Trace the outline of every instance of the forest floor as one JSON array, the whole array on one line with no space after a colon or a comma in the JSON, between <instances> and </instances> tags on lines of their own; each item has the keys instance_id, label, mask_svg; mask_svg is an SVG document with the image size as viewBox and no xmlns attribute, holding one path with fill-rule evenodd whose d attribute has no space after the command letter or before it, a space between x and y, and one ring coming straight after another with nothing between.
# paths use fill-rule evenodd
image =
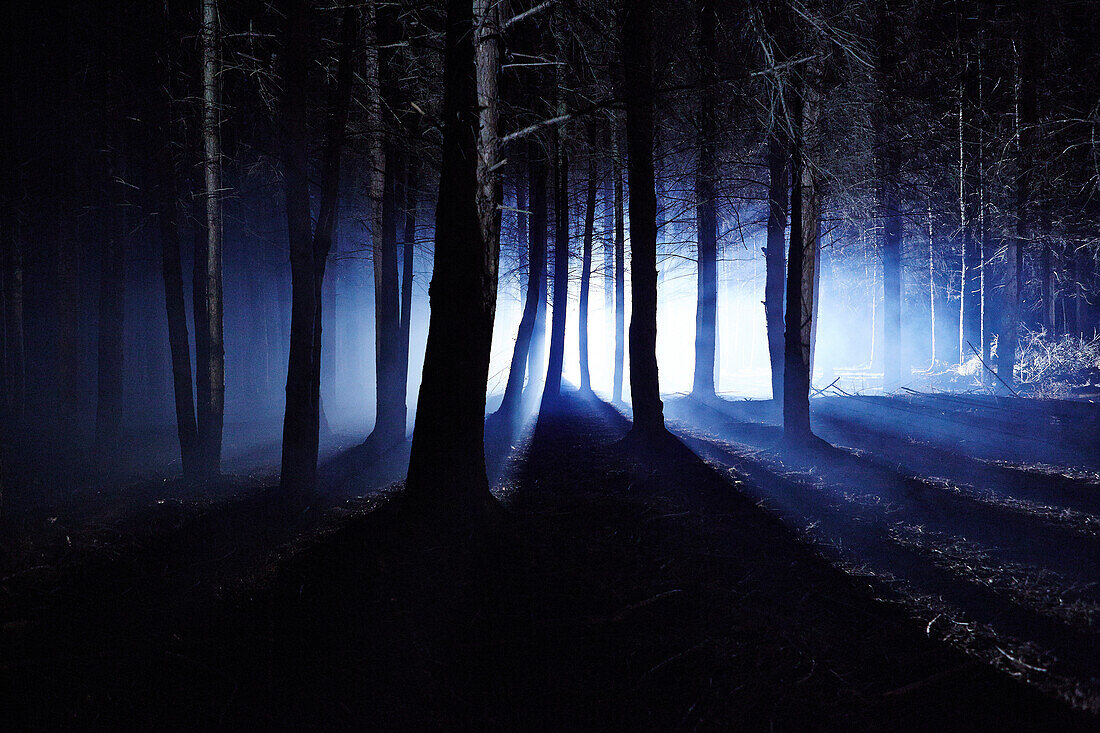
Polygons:
<instances>
[{"instance_id":1,"label":"forest floor","mask_svg":"<svg viewBox=\"0 0 1100 733\"><path fill-rule=\"evenodd\" d=\"M792 728L875 729L1095 729L1097 698L1097 469L1095 407L1076 403L1005 403L969 397L815 399L815 430L833 445L802 453L783 446L770 404L674 399L666 405L676 440L648 449L623 441L629 420L604 402L571 394L515 445L504 436L487 435L487 454L503 509L477 522L447 529L406 510L398 491L407 445L369 463L337 453L321 473L328 493L310 509L288 516L264 475L227 480L209 497L163 479L128 487L122 504L97 492L39 509L24 501L0 518L0 687L8 723L17 728L340 728L605 729Z\"/></svg>"}]
</instances>

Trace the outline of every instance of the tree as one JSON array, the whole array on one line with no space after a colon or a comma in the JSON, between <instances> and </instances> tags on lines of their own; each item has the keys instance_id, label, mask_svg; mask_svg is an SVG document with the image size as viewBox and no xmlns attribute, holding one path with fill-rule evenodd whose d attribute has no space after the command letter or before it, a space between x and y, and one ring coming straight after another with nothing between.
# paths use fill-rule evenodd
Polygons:
<instances>
[{"instance_id":1,"label":"tree","mask_svg":"<svg viewBox=\"0 0 1100 733\"><path fill-rule=\"evenodd\" d=\"M388 3L375 6L376 73L378 93L369 102L374 132L371 148L370 192L372 220L372 262L374 279L376 410L375 427L365 443L371 452L379 453L406 439L406 398L400 387L401 341L400 326L401 316L397 250L397 152L388 130L387 119L388 111L397 107L396 72L394 68L394 44L398 41L396 6Z\"/></svg>"},{"instance_id":2,"label":"tree","mask_svg":"<svg viewBox=\"0 0 1100 733\"><path fill-rule=\"evenodd\" d=\"M195 277L196 289L195 307L197 370L197 422L201 471L204 478L214 478L220 470L224 413L224 350L223 327L221 167L220 152L219 49L220 39L217 0L203 0L200 39L202 59L202 105L203 177L204 243L196 257Z\"/></svg>"},{"instance_id":3,"label":"tree","mask_svg":"<svg viewBox=\"0 0 1100 733\"><path fill-rule=\"evenodd\" d=\"M698 278L694 376L692 393L696 398L709 399L715 396L715 367L717 300L717 224L715 186L717 179L717 170L715 148L716 125L714 101L716 73L715 60L717 47L715 30L716 20L715 8L711 0L699 0L699 61L700 65L699 96L698 167L696 177L696 195L698 262Z\"/></svg>"},{"instance_id":4,"label":"tree","mask_svg":"<svg viewBox=\"0 0 1100 733\"><path fill-rule=\"evenodd\" d=\"M805 442L811 438L809 400L812 372L812 351L817 254L820 230L821 194L818 164L819 125L821 100L817 62L809 62L795 84L792 103L792 133L791 158L792 180L790 246L787 263L784 360L783 412L785 437L793 442Z\"/></svg>"},{"instance_id":5,"label":"tree","mask_svg":"<svg viewBox=\"0 0 1100 733\"><path fill-rule=\"evenodd\" d=\"M0 287L2 298L0 308L3 318L0 329L3 335L2 361L0 368L3 378L0 382L3 388L3 402L0 406L0 411L5 423L4 438L14 438L23 428L25 413L26 370L23 304L24 300L23 283L24 276L22 248L16 221L13 216L0 231Z\"/></svg>"},{"instance_id":6,"label":"tree","mask_svg":"<svg viewBox=\"0 0 1100 733\"><path fill-rule=\"evenodd\" d=\"M899 91L895 81L898 71L897 28L889 8L883 5L878 8L877 29L878 69L878 104L875 113L877 184L876 199L881 227L881 255L884 292L884 387L888 390L897 388L902 382L901 349L902 330L901 325L902 306L901 261L902 223L900 185L900 152L896 138L899 125L898 98Z\"/></svg>"},{"instance_id":7,"label":"tree","mask_svg":"<svg viewBox=\"0 0 1100 733\"><path fill-rule=\"evenodd\" d=\"M582 267L580 290L580 306L578 327L580 371L581 381L580 390L585 393L591 393L591 379L589 367L589 301L592 266L594 223L597 190L599 185L597 167L595 161L590 161L589 165L583 236Z\"/></svg>"},{"instance_id":8,"label":"tree","mask_svg":"<svg viewBox=\"0 0 1100 733\"><path fill-rule=\"evenodd\" d=\"M553 404L560 396L564 355L568 301L569 213L568 193L569 187L569 163L566 145L564 123L553 126L551 148L554 155L553 171L555 184L554 191L555 226L553 284L553 305L549 355L540 411ZM564 94L564 73L560 62L556 67L557 71L556 88L558 117L566 117L567 106ZM559 34L564 34L561 10L555 14ZM564 43L559 38L558 48L561 57Z\"/></svg>"},{"instance_id":9,"label":"tree","mask_svg":"<svg viewBox=\"0 0 1100 733\"><path fill-rule=\"evenodd\" d=\"M337 82L329 115L322 163L321 196L316 226L311 223L310 203L307 111L309 0L295 0L287 14L284 78L282 149L291 266L292 294L290 339L283 434L281 487L288 500L305 498L315 490L320 422L320 380L322 287L335 224L339 193L341 155L347 126L353 76L353 55L358 29L357 10L349 5L343 13Z\"/></svg>"},{"instance_id":10,"label":"tree","mask_svg":"<svg viewBox=\"0 0 1100 733\"><path fill-rule=\"evenodd\" d=\"M177 434L180 449L182 472L185 479L192 480L200 477L200 454L197 431L190 348L184 290L179 221L180 201L177 164L169 134L179 127L171 114L173 100L174 74L173 61L168 51L170 38L169 29L170 18L165 7L160 42L161 51L156 66L163 97L153 99L149 115L151 123L150 137L154 140L155 184L152 188L151 208L156 213L161 253L161 274L168 334Z\"/></svg>"},{"instance_id":11,"label":"tree","mask_svg":"<svg viewBox=\"0 0 1100 733\"><path fill-rule=\"evenodd\" d=\"M532 140L528 145L528 186L530 190L530 216L528 230L528 242L529 262L525 300L509 370L505 391L498 413L506 422L506 429L509 434L514 433L517 414L522 400L525 370L533 381L535 372L530 368L528 361L535 331L538 311L545 294L545 275L547 227L547 181L545 166L540 159L537 143Z\"/></svg>"},{"instance_id":12,"label":"tree","mask_svg":"<svg viewBox=\"0 0 1100 733\"><path fill-rule=\"evenodd\" d=\"M1019 80L1017 88L1017 121L1015 231L1006 241L1003 295L997 351L997 374L1001 385L1011 390L1015 382L1014 373L1020 316L1020 299L1023 270L1023 250L1030 237L1032 184L1038 99L1035 76L1038 63L1038 49L1034 33L1039 20L1032 11L1033 3L1027 2L1022 12L1018 12L1020 37L1019 50ZM1049 292L1043 289L1044 313ZM1042 287L1046 287L1045 276Z\"/></svg>"},{"instance_id":13,"label":"tree","mask_svg":"<svg viewBox=\"0 0 1100 733\"><path fill-rule=\"evenodd\" d=\"M409 159L405 163L404 198L403 196L405 216L403 228L403 242L401 288L400 334L397 372L398 376L397 387L401 395L402 405L406 403L408 384L408 373L414 276L414 264L417 204L417 170L415 160Z\"/></svg>"},{"instance_id":14,"label":"tree","mask_svg":"<svg viewBox=\"0 0 1100 733\"><path fill-rule=\"evenodd\" d=\"M484 444L485 401L497 288L498 249L483 237L477 202L477 133L479 126L475 64L473 10L471 0L448 0L445 31L442 160L435 226L435 259L429 296L431 309L425 358L406 485L409 496L423 507L464 511L476 510L492 503L485 467Z\"/></svg>"},{"instance_id":15,"label":"tree","mask_svg":"<svg viewBox=\"0 0 1100 733\"><path fill-rule=\"evenodd\" d=\"M118 190L119 184L112 181L106 184L106 197L103 229L100 234L101 252L98 335L97 340L97 392L95 438L97 459L105 465L114 457L118 449L122 431L124 344L125 248L122 232L126 230L122 221L122 203Z\"/></svg>"},{"instance_id":16,"label":"tree","mask_svg":"<svg viewBox=\"0 0 1100 733\"><path fill-rule=\"evenodd\" d=\"M613 381L613 402L617 404L622 402L622 395L624 374L625 340L625 223L623 173L620 159L617 133L613 132L613 137L616 142L612 157L612 176L614 180L614 315L615 327Z\"/></svg>"},{"instance_id":17,"label":"tree","mask_svg":"<svg viewBox=\"0 0 1100 733\"><path fill-rule=\"evenodd\" d=\"M783 143L778 123L773 121L773 126L768 135L767 162L769 173L768 198L768 218L766 226L765 271L765 297L764 304L771 376L771 392L773 401L781 404L783 396L784 366L784 280L786 265L784 240L786 235L789 197L788 180L789 147Z\"/></svg>"},{"instance_id":18,"label":"tree","mask_svg":"<svg viewBox=\"0 0 1100 733\"><path fill-rule=\"evenodd\" d=\"M653 156L655 89L652 55L652 0L634 0L621 6L621 40L624 64L624 94L626 102L627 167L630 192L631 260L632 303L629 334L631 399L633 411L633 426L631 432L641 438L659 437L665 432L662 401L660 397L656 353L657 309L657 273L656 269L657 207Z\"/></svg>"}]
</instances>

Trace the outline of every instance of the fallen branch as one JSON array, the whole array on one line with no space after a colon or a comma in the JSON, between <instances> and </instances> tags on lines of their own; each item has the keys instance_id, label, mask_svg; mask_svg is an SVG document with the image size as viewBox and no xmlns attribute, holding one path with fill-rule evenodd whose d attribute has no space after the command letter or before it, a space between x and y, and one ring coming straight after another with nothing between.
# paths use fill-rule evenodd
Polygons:
<instances>
[{"instance_id":1,"label":"fallen branch","mask_svg":"<svg viewBox=\"0 0 1100 733\"><path fill-rule=\"evenodd\" d=\"M1017 391L1010 386L999 374L988 365L978 350L974 347L970 341L967 341L967 345L971 348L975 355L983 366L992 374L1017 398L1020 396Z\"/></svg>"}]
</instances>

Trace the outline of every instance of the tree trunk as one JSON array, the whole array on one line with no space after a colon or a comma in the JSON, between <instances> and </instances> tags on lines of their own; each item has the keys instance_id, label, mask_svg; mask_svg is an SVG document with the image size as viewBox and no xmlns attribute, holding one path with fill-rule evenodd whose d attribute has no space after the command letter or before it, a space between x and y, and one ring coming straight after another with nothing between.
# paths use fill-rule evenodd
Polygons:
<instances>
[{"instance_id":1,"label":"tree trunk","mask_svg":"<svg viewBox=\"0 0 1100 733\"><path fill-rule=\"evenodd\" d=\"M613 158L615 238L614 249L615 270L614 277L615 341L613 383L613 402L617 404L622 402L624 374L625 342L625 226L624 193L622 174L622 165L619 152L618 135L616 130L613 134L615 141Z\"/></svg>"},{"instance_id":2,"label":"tree trunk","mask_svg":"<svg viewBox=\"0 0 1100 733\"><path fill-rule=\"evenodd\" d=\"M407 419L408 367L411 336L411 318L414 275L414 264L417 198L416 188L418 184L416 164L410 157L405 166L404 197L405 215L403 231L403 248L401 286L400 335L397 371L398 381L397 385L406 416L406 425L401 427L406 431Z\"/></svg>"},{"instance_id":3,"label":"tree trunk","mask_svg":"<svg viewBox=\"0 0 1100 733\"><path fill-rule=\"evenodd\" d=\"M877 81L879 104L875 116L878 215L882 229L881 249L883 290L883 319L884 391L892 391L901 386L903 376L901 363L902 337L901 325L902 307L901 264L902 224L900 209L901 198L898 191L900 174L900 152L897 141L899 118L896 99L897 94L895 81L897 71L896 28L889 8L880 7L877 25L878 69Z\"/></svg>"},{"instance_id":4,"label":"tree trunk","mask_svg":"<svg viewBox=\"0 0 1100 733\"><path fill-rule=\"evenodd\" d=\"M503 192L498 163L500 159L499 118L498 108L500 60L500 3L495 0L474 0L475 26L475 60L479 122L477 179L478 183L477 203L483 239L493 251L499 251L499 240Z\"/></svg>"},{"instance_id":5,"label":"tree trunk","mask_svg":"<svg viewBox=\"0 0 1100 733\"><path fill-rule=\"evenodd\" d=\"M382 160L377 161L375 174L381 177L379 203L374 205L376 214L372 228L373 240L372 257L374 277L375 322L376 412L375 426L368 440L378 452L405 440L405 395L400 390L400 291L399 287L396 233L396 154L391 144L386 143Z\"/></svg>"},{"instance_id":6,"label":"tree trunk","mask_svg":"<svg viewBox=\"0 0 1100 733\"><path fill-rule=\"evenodd\" d=\"M551 146L554 156L554 191L555 225L553 281L553 308L552 312L549 356L540 410L554 403L560 397L568 304L569 206L568 196L569 186L568 180L569 164L566 150L565 127L564 123L552 127ZM563 118L567 110L564 94L565 78L562 64L554 66L556 73L555 88L558 116ZM561 38L556 36L556 50L559 57L564 58L564 43ZM560 28L562 24L560 5L556 11L556 25Z\"/></svg>"},{"instance_id":7,"label":"tree trunk","mask_svg":"<svg viewBox=\"0 0 1100 733\"><path fill-rule=\"evenodd\" d=\"M615 267L614 244L614 186L612 173L613 169L606 171L602 181L602 189L600 195L602 201L601 230L601 265L603 272L604 313L605 333L610 336L613 332L614 326L614 300L615 284L614 273Z\"/></svg>"},{"instance_id":8,"label":"tree trunk","mask_svg":"<svg viewBox=\"0 0 1100 733\"><path fill-rule=\"evenodd\" d=\"M105 225L100 233L101 247L98 339L97 356L97 397L95 431L96 458L103 465L109 465L119 449L122 427L124 339L125 247L121 233L125 229L119 209L121 204L111 196L104 219Z\"/></svg>"},{"instance_id":9,"label":"tree trunk","mask_svg":"<svg viewBox=\"0 0 1100 733\"><path fill-rule=\"evenodd\" d=\"M215 477L220 471L224 409L224 356L222 278L222 227L219 112L219 52L220 34L216 0L202 0L203 13L200 40L202 55L202 118L205 242L196 266L197 276L202 278L202 299L195 301L197 332L201 327L203 347L198 368L203 386L198 404L198 429L202 470L206 478Z\"/></svg>"},{"instance_id":10,"label":"tree trunk","mask_svg":"<svg viewBox=\"0 0 1100 733\"><path fill-rule=\"evenodd\" d=\"M628 171L630 195L632 312L629 332L630 364L630 382L633 412L633 432L643 438L664 434L663 404L660 397L656 354L657 316L656 226L657 208L653 155L655 94L652 54L652 0L637 0L623 6L621 27L624 62Z\"/></svg>"},{"instance_id":11,"label":"tree trunk","mask_svg":"<svg viewBox=\"0 0 1100 733\"><path fill-rule=\"evenodd\" d=\"M499 412L507 421L507 429L513 433L523 391L525 368L532 381L536 372L527 365L536 324L537 313L545 290L539 287L545 280L547 219L546 212L546 167L537 156L537 146L532 142L529 146L530 221L528 230L529 246L529 262L525 302L510 365L508 379Z\"/></svg>"},{"instance_id":12,"label":"tree trunk","mask_svg":"<svg viewBox=\"0 0 1100 733\"><path fill-rule=\"evenodd\" d=\"M172 153L170 134L177 123L172 119L171 106L173 102L174 68L169 51L171 40L167 31L169 20L167 14L163 20L164 32L161 39L163 57L158 65L158 74L164 96L152 101L149 117L152 123L150 133L155 149L157 184L154 188L152 206L156 213L161 247L161 274L163 286L178 441L180 446L181 470L185 481L200 478L199 452L192 370L184 287L179 225L180 201L176 160Z\"/></svg>"},{"instance_id":13,"label":"tree trunk","mask_svg":"<svg viewBox=\"0 0 1100 733\"><path fill-rule=\"evenodd\" d=\"M700 74L699 103L698 168L696 179L697 250L697 304L693 395L704 400L715 396L715 369L717 302L717 222L715 192L717 170L715 148L716 122L714 109L716 40L716 13L711 0L701 0L699 7L700 36L699 41Z\"/></svg>"},{"instance_id":14,"label":"tree trunk","mask_svg":"<svg viewBox=\"0 0 1100 733\"><path fill-rule=\"evenodd\" d=\"M579 321L578 325L579 337L580 390L585 393L591 392L591 381L589 365L589 317L590 285L592 266L594 223L597 190L599 183L596 162L590 162L588 176L583 238L582 269L580 289Z\"/></svg>"},{"instance_id":15,"label":"tree trunk","mask_svg":"<svg viewBox=\"0 0 1100 733\"><path fill-rule=\"evenodd\" d=\"M308 77L308 2L298 0L291 5L287 17L284 70L283 129L282 151L292 282L291 323L283 435L281 487L287 501L303 500L315 491L320 422L320 367L322 324L321 300L326 261L332 244L338 202L341 158L350 104L353 67L352 58L357 36L358 19L353 8L346 9L342 22L337 85L330 112L322 165L321 200L315 229L311 221L308 170L308 138L306 93Z\"/></svg>"},{"instance_id":16,"label":"tree trunk","mask_svg":"<svg viewBox=\"0 0 1100 733\"><path fill-rule=\"evenodd\" d=\"M408 493L426 508L470 510L491 504L484 454L484 411L497 288L498 249L482 236L477 201L477 132L479 125L471 0L448 0L445 33L442 161L435 227L435 261L430 289L431 315L406 487Z\"/></svg>"},{"instance_id":17,"label":"tree trunk","mask_svg":"<svg viewBox=\"0 0 1100 733\"><path fill-rule=\"evenodd\" d=\"M814 165L818 134L817 127L820 110L820 97L813 68L807 67L805 80L798 82L793 106L792 181L790 249L788 257L786 293L783 408L785 437L796 442L805 442L811 438L809 403L815 271L817 255L821 195Z\"/></svg>"},{"instance_id":18,"label":"tree trunk","mask_svg":"<svg viewBox=\"0 0 1100 733\"><path fill-rule=\"evenodd\" d=\"M25 339L23 311L23 266L22 249L17 226L14 220L2 235L6 239L0 246L4 259L0 269L3 275L3 321L0 325L3 335L3 363L0 367L4 374L3 416L5 423L4 433L10 440L20 435L24 426L25 410L26 373Z\"/></svg>"},{"instance_id":19,"label":"tree trunk","mask_svg":"<svg viewBox=\"0 0 1100 733\"><path fill-rule=\"evenodd\" d=\"M75 441L80 429L79 420L80 398L80 313L81 287L79 247L72 226L65 222L68 211L60 210L56 224L57 240L56 282L58 294L56 300L57 340L56 344L58 404L58 432L65 439Z\"/></svg>"},{"instance_id":20,"label":"tree trunk","mask_svg":"<svg viewBox=\"0 0 1100 733\"><path fill-rule=\"evenodd\" d=\"M400 297L397 250L397 153L385 122L386 112L397 107L396 72L393 67L395 53L393 45L399 38L396 28L396 8L386 5L375 7L375 37L378 46L375 70L379 94L370 100L369 109L376 135L371 146L370 190L372 221L372 263L374 280L375 332L376 417L373 431L365 443L376 453L380 453L405 440L406 430L406 396L400 389Z\"/></svg>"},{"instance_id":21,"label":"tree trunk","mask_svg":"<svg viewBox=\"0 0 1100 733\"><path fill-rule=\"evenodd\" d=\"M533 141L528 149L533 173L538 165L541 190L537 193L541 198L541 202L536 199L536 190L532 188L532 236L538 236L542 244L541 252L530 251L531 267L540 273L536 281L532 281L535 287L535 299L536 307L531 339L527 357L527 368L528 380L524 395L525 402L540 398L546 372L546 313L548 305L548 230L549 224L548 205L549 165L542 159L537 145ZM541 222L539 235L534 234L536 211L541 211ZM541 258L536 268L535 259L536 255Z\"/></svg>"},{"instance_id":22,"label":"tree trunk","mask_svg":"<svg viewBox=\"0 0 1100 733\"><path fill-rule=\"evenodd\" d=\"M1035 82L1038 49L1032 32L1038 20L1025 10L1020 14L1018 26L1021 34L1020 47L1019 84L1017 90L1017 138L1016 217L1015 236L1007 240L1000 328L998 337L997 366L998 381L1010 385L1014 384L1014 370L1020 320L1020 305L1023 250L1030 235L1031 184L1034 164L1034 139L1037 120L1037 86ZM1047 310L1047 296L1044 291L1043 312ZM1042 285L1045 292L1046 284L1045 279Z\"/></svg>"},{"instance_id":23,"label":"tree trunk","mask_svg":"<svg viewBox=\"0 0 1100 733\"><path fill-rule=\"evenodd\" d=\"M978 193L978 167L980 154L969 132L974 126L974 121L967 117L965 99L976 97L977 75L968 63L965 70L966 84L966 94L960 93L959 114L960 217L962 237L962 267L960 311L960 360L965 361L970 353L970 344L981 344L981 275L980 238L977 232L979 206Z\"/></svg>"},{"instance_id":24,"label":"tree trunk","mask_svg":"<svg viewBox=\"0 0 1100 733\"><path fill-rule=\"evenodd\" d=\"M782 401L784 372L784 278L786 266L784 238L786 233L789 200L788 179L788 152L783 144L778 129L774 129L769 136L768 147L769 189L769 214L767 224L767 246L765 252L766 269L764 302L771 373L772 397L774 401Z\"/></svg>"},{"instance_id":25,"label":"tree trunk","mask_svg":"<svg viewBox=\"0 0 1100 733\"><path fill-rule=\"evenodd\" d=\"M928 277L929 283L930 331L930 363L929 370L933 369L936 364L937 327L936 322L936 297L934 277L934 241L932 207L931 199L928 200L927 207Z\"/></svg>"},{"instance_id":26,"label":"tree trunk","mask_svg":"<svg viewBox=\"0 0 1100 733\"><path fill-rule=\"evenodd\" d=\"M191 362L186 309L184 294L178 220L178 195L175 188L175 172L170 160L164 160L161 166L163 176L158 199L158 219L161 247L161 262L172 371L178 437L181 453L182 473L187 480L197 478L199 452L192 382ZM166 145L162 145L164 158L171 158Z\"/></svg>"},{"instance_id":27,"label":"tree trunk","mask_svg":"<svg viewBox=\"0 0 1100 733\"><path fill-rule=\"evenodd\" d=\"M528 232L529 228L528 197L528 187L527 182L524 178L524 170L522 166L517 166L515 177L515 192L517 228L516 240L519 263L517 275L519 287L519 301L526 305L530 265L529 260L529 245Z\"/></svg>"}]
</instances>

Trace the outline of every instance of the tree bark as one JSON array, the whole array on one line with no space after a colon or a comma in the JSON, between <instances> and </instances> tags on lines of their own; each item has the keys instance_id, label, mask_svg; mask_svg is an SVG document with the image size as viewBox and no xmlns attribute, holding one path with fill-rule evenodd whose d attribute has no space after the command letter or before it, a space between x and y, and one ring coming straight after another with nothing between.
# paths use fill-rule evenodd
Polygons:
<instances>
[{"instance_id":1,"label":"tree bark","mask_svg":"<svg viewBox=\"0 0 1100 733\"><path fill-rule=\"evenodd\" d=\"M341 154L345 136L351 96L353 65L352 61L358 25L356 11L349 7L343 15L337 85L330 111L322 164L321 197L316 226L311 223L308 169L308 129L306 119L306 86L308 79L308 0L296 0L290 7L287 17L285 50L282 149L292 281L291 321L283 436L281 486L286 500L304 499L315 491L320 422L320 366L322 326L322 290L326 263L332 242L338 204Z\"/></svg>"},{"instance_id":2,"label":"tree bark","mask_svg":"<svg viewBox=\"0 0 1100 733\"><path fill-rule=\"evenodd\" d=\"M188 330L184 292L178 220L178 195L175 188L175 172L170 160L161 160L162 182L158 198L158 219L161 248L161 263L170 352L178 438L180 446L182 470L185 479L198 478L199 455ZM167 147L162 145L164 158L170 158Z\"/></svg>"},{"instance_id":3,"label":"tree bark","mask_svg":"<svg viewBox=\"0 0 1100 733\"><path fill-rule=\"evenodd\" d=\"M1015 236L1008 239L1006 245L1003 293L997 355L997 368L998 382L1010 387L1015 383L1014 374L1020 317L1020 306L1023 250L1030 236L1032 183L1038 100L1035 80L1038 52L1033 30L1038 21L1029 11L1031 3L1019 15L1020 43L1019 85L1017 91L1017 145L1016 209ZM1043 311L1046 312L1049 295L1046 291L1047 283L1043 280Z\"/></svg>"},{"instance_id":4,"label":"tree bark","mask_svg":"<svg viewBox=\"0 0 1100 733\"><path fill-rule=\"evenodd\" d=\"M970 352L969 344L982 344L981 295L981 242L977 231L979 208L979 167L980 151L973 138L974 120L967 114L966 99L977 98L977 74L968 61L965 68L965 93L960 92L959 114L960 224L962 236L962 293L960 303L960 361L966 361Z\"/></svg>"},{"instance_id":5,"label":"tree bark","mask_svg":"<svg viewBox=\"0 0 1100 733\"><path fill-rule=\"evenodd\" d=\"M590 285L592 266L595 208L596 204L596 196L599 183L596 163L592 161L589 166L583 237L582 266L580 289L579 320L578 326L579 336L580 390L585 393L592 392L589 364L589 317Z\"/></svg>"},{"instance_id":6,"label":"tree bark","mask_svg":"<svg viewBox=\"0 0 1100 733\"><path fill-rule=\"evenodd\" d=\"M396 28L396 7L389 5L379 5L375 8L376 74L378 94L370 100L369 109L375 136L371 146L370 194L372 219L372 264L374 280L375 322L375 358L376 416L374 429L365 442L376 453L380 453L405 440L406 432L406 396L400 389L400 297L397 249L397 208L396 195L397 173L397 153L386 123L386 111L397 107L393 44L400 38Z\"/></svg>"},{"instance_id":7,"label":"tree bark","mask_svg":"<svg viewBox=\"0 0 1100 733\"><path fill-rule=\"evenodd\" d=\"M784 367L784 277L786 268L785 245L789 200L788 165L789 153L782 142L778 129L773 129L768 140L769 194L769 214L767 224L767 244L765 252L765 299L764 303L771 374L772 400L781 402L783 393Z\"/></svg>"},{"instance_id":8,"label":"tree bark","mask_svg":"<svg viewBox=\"0 0 1100 733\"><path fill-rule=\"evenodd\" d=\"M615 323L613 385L613 403L618 404L622 402L624 374L625 342L625 222L623 174L617 131L612 132L615 141L612 165L612 173L614 180L614 225L615 229L614 250L614 314Z\"/></svg>"},{"instance_id":9,"label":"tree bark","mask_svg":"<svg viewBox=\"0 0 1100 733\"><path fill-rule=\"evenodd\" d=\"M79 431L80 387L80 303L81 299L80 252L72 226L65 221L68 212L63 209L58 212L56 228L57 245L56 276L57 295L56 302L56 345L58 405L58 430L61 436L72 439Z\"/></svg>"},{"instance_id":10,"label":"tree bark","mask_svg":"<svg viewBox=\"0 0 1100 733\"><path fill-rule=\"evenodd\" d=\"M526 304L530 265L529 258L529 240L528 236L529 224L529 213L528 186L524 169L521 165L516 168L515 179L515 194L517 221L517 229L516 240L518 253L519 265L517 276L519 287L519 298L521 303Z\"/></svg>"},{"instance_id":11,"label":"tree bark","mask_svg":"<svg viewBox=\"0 0 1100 733\"><path fill-rule=\"evenodd\" d=\"M539 282L545 282L544 270L546 259L546 177L545 168L535 156L529 154L529 185L531 193L530 212L530 224L528 228L528 240L529 262L525 300L509 370L505 391L498 413L506 419L509 431L514 431L517 413L523 392L524 376L533 335L540 296Z\"/></svg>"},{"instance_id":12,"label":"tree bark","mask_svg":"<svg viewBox=\"0 0 1100 733\"><path fill-rule=\"evenodd\" d=\"M554 193L555 223L552 314L551 321L549 356L541 403L540 412L557 401L560 396L564 356L568 301L569 213L569 162L566 150L565 127L564 122L551 129L551 147L554 157L553 173L555 182ZM566 111L564 66L560 63L554 67L556 72L555 89L558 117L565 117ZM555 9L555 23L559 32L555 34L555 46L559 59L565 57L565 41L559 36L563 22L561 7Z\"/></svg>"},{"instance_id":13,"label":"tree bark","mask_svg":"<svg viewBox=\"0 0 1100 733\"><path fill-rule=\"evenodd\" d=\"M124 338L125 246L122 240L121 202L112 194L107 202L101 239L101 248L97 359L97 393L95 434L96 456L102 465L109 465L119 449L122 429Z\"/></svg>"},{"instance_id":14,"label":"tree bark","mask_svg":"<svg viewBox=\"0 0 1100 733\"><path fill-rule=\"evenodd\" d=\"M406 424L407 419L408 366L411 335L411 318L414 277L414 265L417 199L416 189L418 182L415 162L410 157L405 166L404 196L405 216L403 230L403 247L401 289L400 335L397 371L398 379L397 387L401 395L402 404L406 409Z\"/></svg>"},{"instance_id":15,"label":"tree bark","mask_svg":"<svg viewBox=\"0 0 1100 733\"><path fill-rule=\"evenodd\" d=\"M484 454L484 411L497 288L498 248L482 236L477 199L477 132L479 125L475 63L473 10L471 0L448 0L445 32L442 163L435 225L435 260L430 291L431 315L406 487L409 494L426 509L469 511L491 504Z\"/></svg>"},{"instance_id":16,"label":"tree bark","mask_svg":"<svg viewBox=\"0 0 1100 733\"><path fill-rule=\"evenodd\" d=\"M705 399L715 397L715 368L717 304L717 221L715 191L717 172L715 147L716 124L713 96L715 92L716 22L715 8L710 0L702 0L699 4L700 35L699 42L700 76L699 101L698 169L696 179L696 197L698 268L696 328L693 391L695 397Z\"/></svg>"},{"instance_id":17,"label":"tree bark","mask_svg":"<svg viewBox=\"0 0 1100 733\"><path fill-rule=\"evenodd\" d=\"M198 429L202 470L206 478L215 477L220 471L224 409L224 351L223 328L221 173L219 118L219 53L220 33L216 0L203 0L200 39L202 55L202 118L205 243L196 270L201 272L203 297L195 303L196 310L203 310L202 318L196 317L197 329L202 328L203 358L198 367L204 386L198 404Z\"/></svg>"},{"instance_id":18,"label":"tree bark","mask_svg":"<svg viewBox=\"0 0 1100 733\"><path fill-rule=\"evenodd\" d=\"M883 324L884 390L891 391L898 388L902 382L901 349L902 332L901 327L902 304L901 265L902 223L900 208L901 198L899 193L900 157L897 140L899 117L897 110L895 78L897 71L896 32L895 24L889 8L880 6L877 27L878 66L877 83L879 101L875 116L878 217L881 223L881 255L884 292L883 301Z\"/></svg>"},{"instance_id":19,"label":"tree bark","mask_svg":"<svg viewBox=\"0 0 1100 733\"><path fill-rule=\"evenodd\" d=\"M3 332L3 369L4 377L3 414L5 422L4 434L10 438L20 435L24 426L25 413L26 365L24 318L23 256L18 227L13 220L2 234L4 241L0 246L4 261L0 267L3 278L3 321L0 328Z\"/></svg>"},{"instance_id":20,"label":"tree bark","mask_svg":"<svg viewBox=\"0 0 1100 733\"><path fill-rule=\"evenodd\" d=\"M664 433L663 405L660 396L656 354L657 316L657 273L656 269L657 207L653 153L655 92L652 55L652 0L636 0L623 4L621 29L624 60L628 170L630 198L632 312L629 332L630 364L630 381L633 415L632 432L642 437L653 437Z\"/></svg>"},{"instance_id":21,"label":"tree bark","mask_svg":"<svg viewBox=\"0 0 1100 733\"><path fill-rule=\"evenodd\" d=\"M821 195L814 165L818 134L817 127L820 111L820 92L816 89L817 75L812 65L808 65L805 71L806 78L798 82L793 105L792 180L790 249L788 257L786 292L783 407L785 437L793 442L805 442L812 437L809 411L815 270L817 255Z\"/></svg>"}]
</instances>

